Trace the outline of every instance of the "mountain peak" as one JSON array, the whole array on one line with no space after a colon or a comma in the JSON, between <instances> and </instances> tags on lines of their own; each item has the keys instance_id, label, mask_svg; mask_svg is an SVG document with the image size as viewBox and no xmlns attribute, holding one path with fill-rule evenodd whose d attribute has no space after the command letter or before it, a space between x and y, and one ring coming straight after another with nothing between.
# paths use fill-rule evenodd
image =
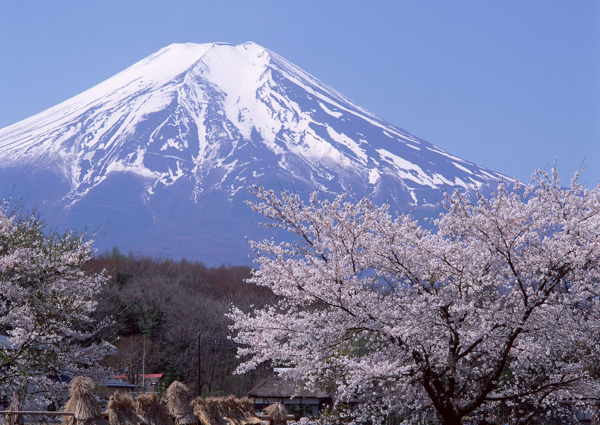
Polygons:
<instances>
[{"instance_id":1,"label":"mountain peak","mask_svg":"<svg viewBox=\"0 0 600 425\"><path fill-rule=\"evenodd\" d=\"M250 184L291 187L300 192L320 191L325 194L349 192L358 197L369 196L378 201L389 201L396 210L435 205L442 199L441 191L456 187L469 191L493 185L503 176L456 157L384 121L280 56L252 42L235 45L226 43L178 43L167 46L96 86L46 111L0 130L0 190L5 183L7 194L19 169L38 170L24 173L24 187L36 187L35 174L47 169L61 183L41 196L40 204L48 205L48 195L57 209L66 208L69 212L57 216L72 216L85 209L86 214L78 216L80 221L90 219L89 208L97 209L105 222L85 223L89 229L112 220L126 233L139 226L140 217L147 217L147 232L174 240L163 233L167 228L185 240L191 225L214 229L217 224L207 221L209 216L225 227L228 235L246 221L249 211L239 213L244 190ZM128 219L113 218L120 202L126 202ZM115 235L111 241L127 249L128 237L121 244Z\"/></svg>"},{"instance_id":2,"label":"mountain peak","mask_svg":"<svg viewBox=\"0 0 600 425\"><path fill-rule=\"evenodd\" d=\"M195 60L199 60L211 51L215 51L220 55L243 55L246 59L251 61L256 57L260 57L269 50L251 41L248 41L237 45L225 42L200 43L185 42L187 43L173 43L161 49L140 62L140 65L146 65L147 63L157 59L162 58L184 64L189 64Z\"/></svg>"},{"instance_id":3,"label":"mountain peak","mask_svg":"<svg viewBox=\"0 0 600 425\"><path fill-rule=\"evenodd\" d=\"M234 44L226 42L197 43L191 42L173 43L159 50L147 58L150 58L161 55L167 52L176 52L176 54L184 53L193 56L201 56L210 49L223 50L221 51L231 50L255 52L261 52L267 50L267 49L252 41L248 41L240 44Z\"/></svg>"}]
</instances>

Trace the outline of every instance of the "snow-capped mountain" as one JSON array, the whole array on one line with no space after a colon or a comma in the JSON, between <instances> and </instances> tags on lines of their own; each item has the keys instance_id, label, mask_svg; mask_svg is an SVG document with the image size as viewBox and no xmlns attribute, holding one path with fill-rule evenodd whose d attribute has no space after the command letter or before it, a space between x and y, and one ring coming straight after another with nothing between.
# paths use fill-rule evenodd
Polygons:
<instances>
[{"instance_id":1,"label":"snow-capped mountain","mask_svg":"<svg viewBox=\"0 0 600 425\"><path fill-rule=\"evenodd\" d=\"M397 211L439 204L443 191L457 187L467 190L492 186L503 176L452 155L382 120L280 56L254 43L235 44L172 44L100 84L48 110L0 130L0 196L7 196L11 189L37 205L49 222L60 227L105 227L105 237L97 243L101 248L116 245L123 250L228 263L246 262L248 248L243 235L259 235L253 224L256 219L242 201L248 196L246 186L255 183L278 189L282 187L302 192L318 190L326 195L347 192L356 197L370 196L379 201L389 201Z\"/></svg>"}]
</instances>

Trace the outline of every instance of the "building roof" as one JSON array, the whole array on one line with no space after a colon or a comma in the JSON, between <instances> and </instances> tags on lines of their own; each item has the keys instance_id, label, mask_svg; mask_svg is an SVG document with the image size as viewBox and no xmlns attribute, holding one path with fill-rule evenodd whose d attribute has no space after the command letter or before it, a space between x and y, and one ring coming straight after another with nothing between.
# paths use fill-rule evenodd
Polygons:
<instances>
[{"instance_id":1,"label":"building roof","mask_svg":"<svg viewBox=\"0 0 600 425\"><path fill-rule=\"evenodd\" d=\"M281 375L276 373L257 384L248 393L248 395L253 398L290 398L294 397L315 398L330 398L330 395L325 391L320 390L310 391L305 390L302 384L289 378L284 377Z\"/></svg>"},{"instance_id":2,"label":"building roof","mask_svg":"<svg viewBox=\"0 0 600 425\"><path fill-rule=\"evenodd\" d=\"M163 377L165 375L161 373L157 374L137 374L136 376L140 378L151 379L159 379ZM120 379L126 378L129 376L125 375L121 374L122 375L116 375L115 378Z\"/></svg>"},{"instance_id":3,"label":"building roof","mask_svg":"<svg viewBox=\"0 0 600 425\"><path fill-rule=\"evenodd\" d=\"M139 385L132 384L119 380L109 380L104 382L104 385L107 387L129 388L137 388L138 386Z\"/></svg>"}]
</instances>

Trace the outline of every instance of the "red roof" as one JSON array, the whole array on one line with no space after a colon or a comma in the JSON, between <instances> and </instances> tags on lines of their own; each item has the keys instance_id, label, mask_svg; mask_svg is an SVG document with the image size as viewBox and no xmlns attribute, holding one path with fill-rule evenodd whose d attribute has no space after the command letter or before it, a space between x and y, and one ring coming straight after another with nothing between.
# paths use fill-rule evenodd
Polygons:
<instances>
[{"instance_id":1,"label":"red roof","mask_svg":"<svg viewBox=\"0 0 600 425\"><path fill-rule=\"evenodd\" d=\"M135 376L142 377L152 379L159 379L163 377L165 375L161 373L159 374L139 374ZM127 375L116 375L115 378L121 379L126 378L127 378Z\"/></svg>"}]
</instances>

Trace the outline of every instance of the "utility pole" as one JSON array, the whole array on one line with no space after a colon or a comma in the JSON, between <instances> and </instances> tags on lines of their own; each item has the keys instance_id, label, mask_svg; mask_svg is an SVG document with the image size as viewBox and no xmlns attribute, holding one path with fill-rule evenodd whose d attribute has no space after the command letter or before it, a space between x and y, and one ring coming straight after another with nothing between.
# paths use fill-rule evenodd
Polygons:
<instances>
[{"instance_id":1,"label":"utility pole","mask_svg":"<svg viewBox=\"0 0 600 425\"><path fill-rule=\"evenodd\" d=\"M201 376L201 355L202 339L202 335L198 333L197 338L197 342L198 360L197 365L198 387L198 395L200 398L201 394L201 389L202 385Z\"/></svg>"},{"instance_id":2,"label":"utility pole","mask_svg":"<svg viewBox=\"0 0 600 425\"><path fill-rule=\"evenodd\" d=\"M142 320L140 327L141 332L142 330L143 344L142 369L142 390L145 391L145 367L146 345L146 339L151 336L151 329L146 316Z\"/></svg>"},{"instance_id":3,"label":"utility pole","mask_svg":"<svg viewBox=\"0 0 600 425\"><path fill-rule=\"evenodd\" d=\"M146 337L144 333L143 335L143 355L142 374L142 391L146 392L145 385L145 357L146 341Z\"/></svg>"},{"instance_id":4,"label":"utility pole","mask_svg":"<svg viewBox=\"0 0 600 425\"><path fill-rule=\"evenodd\" d=\"M201 373L201 367L202 363L201 358L201 350L202 346L206 345L210 347L215 350L220 349L235 349L239 347L247 347L247 345L237 343L225 337L219 337L205 336L199 333L198 332L197 339L198 361L198 369L197 373L198 377L198 396L201 396L202 380Z\"/></svg>"}]
</instances>

